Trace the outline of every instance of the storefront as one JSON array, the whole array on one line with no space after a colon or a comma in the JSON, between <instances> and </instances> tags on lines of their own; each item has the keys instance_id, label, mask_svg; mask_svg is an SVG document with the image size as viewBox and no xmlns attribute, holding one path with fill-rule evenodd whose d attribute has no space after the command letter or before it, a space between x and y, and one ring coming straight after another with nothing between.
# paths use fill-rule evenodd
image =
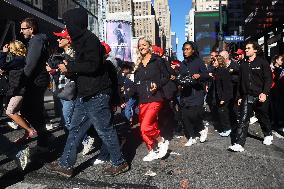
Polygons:
<instances>
[{"instance_id":1,"label":"storefront","mask_svg":"<svg viewBox=\"0 0 284 189\"><path fill-rule=\"evenodd\" d=\"M42 11L32 6L21 1L13 0L2 0L0 3L0 45L1 47L6 43L14 39L24 40L22 36L19 32L20 32L20 21L27 17L34 17L38 19L39 24L40 32L45 33L50 37L52 42L56 39L53 37L52 32L59 31L64 28L64 24L58 20L50 17ZM52 43L50 44L56 44Z\"/></svg>"}]
</instances>

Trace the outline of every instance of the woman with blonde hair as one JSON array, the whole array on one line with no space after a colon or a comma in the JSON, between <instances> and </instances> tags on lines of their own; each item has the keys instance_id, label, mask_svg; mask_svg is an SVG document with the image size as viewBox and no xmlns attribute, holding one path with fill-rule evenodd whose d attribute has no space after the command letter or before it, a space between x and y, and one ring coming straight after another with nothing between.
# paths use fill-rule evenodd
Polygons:
<instances>
[{"instance_id":1,"label":"woman with blonde hair","mask_svg":"<svg viewBox=\"0 0 284 189\"><path fill-rule=\"evenodd\" d=\"M23 142L28 139L33 138L37 136L37 131L29 126L30 125L20 113L21 105L22 107L23 96L25 92L25 79L23 69L25 65L25 57L27 53L27 50L24 44L20 41L15 40L7 44L3 47L3 51L0 55L0 65L1 73L7 72L9 76L9 87L7 92L7 96L11 98L9 102L6 110L6 114L15 122L21 127L25 129L26 131L23 137L19 138L15 142L19 143Z\"/></svg>"},{"instance_id":2,"label":"woman with blonde hair","mask_svg":"<svg viewBox=\"0 0 284 189\"><path fill-rule=\"evenodd\" d=\"M139 99L139 116L140 128L143 140L145 142L149 152L143 159L143 161L150 161L164 157L167 153L169 142L162 137L161 137L159 128L158 127L158 113L162 107L163 101L163 95L162 88L169 80L169 76L167 71L164 66L162 66L163 63L161 58L159 56L152 53L152 42L144 37L141 37L138 41L138 56L137 61L134 68L134 74L135 92ZM154 147L158 147L157 151Z\"/></svg>"},{"instance_id":3,"label":"woman with blonde hair","mask_svg":"<svg viewBox=\"0 0 284 189\"><path fill-rule=\"evenodd\" d=\"M212 107L212 114L216 113L219 126L218 125L217 129L220 135L224 137L229 135L231 132L231 127L229 110L229 106L230 102L233 98L233 86L231 80L231 76L229 72L226 68L227 66L225 60L221 55L218 55L212 59L212 64L214 68L212 75L213 79L213 81L208 93L209 100Z\"/></svg>"}]
</instances>

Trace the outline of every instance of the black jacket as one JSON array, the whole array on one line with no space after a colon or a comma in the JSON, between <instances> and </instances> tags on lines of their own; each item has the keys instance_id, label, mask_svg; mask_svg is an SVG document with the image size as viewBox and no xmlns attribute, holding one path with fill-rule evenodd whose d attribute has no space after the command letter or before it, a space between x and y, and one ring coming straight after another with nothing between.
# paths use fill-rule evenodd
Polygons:
<instances>
[{"instance_id":1,"label":"black jacket","mask_svg":"<svg viewBox=\"0 0 284 189\"><path fill-rule=\"evenodd\" d=\"M97 36L87 29L88 23L88 16L85 10L81 8L75 8L77 9L72 9L64 13L63 18L66 24L67 29L70 35L75 52L75 60L76 64L68 64L66 67L68 72L77 74L77 97L89 97L94 96L101 93L111 94L111 83L106 66L103 62L104 51Z\"/></svg>"},{"instance_id":2,"label":"black jacket","mask_svg":"<svg viewBox=\"0 0 284 189\"><path fill-rule=\"evenodd\" d=\"M163 61L158 55L152 54L151 58L145 68L141 63L136 71L134 79L135 85L135 91L138 95L139 101L139 103L145 103L152 102L163 101L164 95L162 89L162 88L169 80L169 76ZM156 83L158 87L158 90L154 93L150 92L151 84L151 82Z\"/></svg>"},{"instance_id":3,"label":"black jacket","mask_svg":"<svg viewBox=\"0 0 284 189\"><path fill-rule=\"evenodd\" d=\"M272 73L268 62L262 58L257 56L252 62L245 61L244 63L240 65L240 90L239 88L240 98L241 98L246 95L249 95L257 97L259 94L263 93L267 95L268 95L272 84Z\"/></svg>"},{"instance_id":4,"label":"black jacket","mask_svg":"<svg viewBox=\"0 0 284 189\"><path fill-rule=\"evenodd\" d=\"M49 55L48 54L48 43L47 36L44 34L36 34L29 40L27 53L26 60L26 64L24 68L24 73L27 78L27 83L28 81L27 87L31 87L31 86L35 85L39 87L47 87L48 84L50 79L49 75L46 69L46 63L48 59Z\"/></svg>"},{"instance_id":5,"label":"black jacket","mask_svg":"<svg viewBox=\"0 0 284 189\"><path fill-rule=\"evenodd\" d=\"M229 72L226 68L218 67L220 68L215 68L213 71L213 76L212 84L209 89L207 97L207 102L210 104L215 105L220 103L220 101L224 101L226 102L230 101L233 97L233 85L231 81L231 76Z\"/></svg>"},{"instance_id":6,"label":"black jacket","mask_svg":"<svg viewBox=\"0 0 284 189\"><path fill-rule=\"evenodd\" d=\"M188 59L185 59L181 64L180 71L180 75L186 75L200 74L200 78L192 83L193 84L183 86L183 88L181 92L181 106L187 107L194 106L202 106L204 102L204 98L205 92L204 86L205 82L209 79L209 75L205 65L202 60L198 57L197 56L193 56Z\"/></svg>"},{"instance_id":7,"label":"black jacket","mask_svg":"<svg viewBox=\"0 0 284 189\"><path fill-rule=\"evenodd\" d=\"M0 69L8 73L9 77L8 81L9 83L8 91L7 91L6 95L9 96L23 96L25 91L25 86L26 84L23 69L25 66L25 57L21 56L11 56L11 58L7 63L7 54L9 53L0 53Z\"/></svg>"},{"instance_id":8,"label":"black jacket","mask_svg":"<svg viewBox=\"0 0 284 189\"><path fill-rule=\"evenodd\" d=\"M226 68L230 71L229 72L231 75L232 76L231 79L233 83L233 85L237 85L239 81L239 66L235 61L231 60L230 65Z\"/></svg>"}]
</instances>

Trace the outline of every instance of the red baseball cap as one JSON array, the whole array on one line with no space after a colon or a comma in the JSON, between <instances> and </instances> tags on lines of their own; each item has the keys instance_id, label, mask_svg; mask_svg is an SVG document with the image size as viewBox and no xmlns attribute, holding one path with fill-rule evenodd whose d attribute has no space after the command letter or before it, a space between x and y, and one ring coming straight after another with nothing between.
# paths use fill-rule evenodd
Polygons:
<instances>
[{"instance_id":1,"label":"red baseball cap","mask_svg":"<svg viewBox=\"0 0 284 189\"><path fill-rule=\"evenodd\" d=\"M60 32L53 32L53 33L55 36L65 38L70 40L70 36L67 30L68 29L64 29Z\"/></svg>"},{"instance_id":2,"label":"red baseball cap","mask_svg":"<svg viewBox=\"0 0 284 189\"><path fill-rule=\"evenodd\" d=\"M179 68L181 63L179 60L175 60L171 61L171 64L176 65L176 68Z\"/></svg>"},{"instance_id":3,"label":"red baseball cap","mask_svg":"<svg viewBox=\"0 0 284 189\"><path fill-rule=\"evenodd\" d=\"M155 45L152 45L152 49L154 53L158 53L159 55L160 52L159 47Z\"/></svg>"},{"instance_id":4,"label":"red baseball cap","mask_svg":"<svg viewBox=\"0 0 284 189\"><path fill-rule=\"evenodd\" d=\"M241 49L237 49L237 51L235 53L239 55L243 54L244 56L245 52Z\"/></svg>"},{"instance_id":5,"label":"red baseball cap","mask_svg":"<svg viewBox=\"0 0 284 189\"><path fill-rule=\"evenodd\" d=\"M105 48L105 53L108 54L111 52L111 48L108 44L103 41L102 40L101 45L103 45Z\"/></svg>"}]
</instances>

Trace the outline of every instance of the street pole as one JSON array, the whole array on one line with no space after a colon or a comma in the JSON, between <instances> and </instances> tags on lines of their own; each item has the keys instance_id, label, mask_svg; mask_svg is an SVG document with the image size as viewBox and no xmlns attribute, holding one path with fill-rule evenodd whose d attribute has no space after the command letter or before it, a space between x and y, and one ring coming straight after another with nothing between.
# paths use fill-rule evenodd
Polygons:
<instances>
[{"instance_id":1,"label":"street pole","mask_svg":"<svg viewBox=\"0 0 284 189\"><path fill-rule=\"evenodd\" d=\"M222 4L221 0L219 0L219 51L222 51L223 49L223 19L222 8Z\"/></svg>"}]
</instances>

